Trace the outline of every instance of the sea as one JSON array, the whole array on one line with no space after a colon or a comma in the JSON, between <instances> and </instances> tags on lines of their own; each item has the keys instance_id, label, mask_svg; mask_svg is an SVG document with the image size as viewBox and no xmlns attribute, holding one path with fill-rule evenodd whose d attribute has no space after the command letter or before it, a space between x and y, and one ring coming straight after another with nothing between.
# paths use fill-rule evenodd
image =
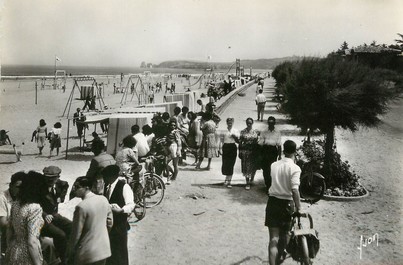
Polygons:
<instances>
[{"instance_id":1,"label":"sea","mask_svg":"<svg viewBox=\"0 0 403 265\"><path fill-rule=\"evenodd\" d=\"M199 73L203 72L203 69L189 69L167 68L151 68L129 67L112 67L80 66L57 66L57 70L62 70L66 71L66 75L103 75L138 74L146 72L151 72L152 74L167 73L175 74L188 73L190 74L195 73ZM4 77L31 76L54 76L55 68L51 65L1 65L1 76Z\"/></svg>"}]
</instances>

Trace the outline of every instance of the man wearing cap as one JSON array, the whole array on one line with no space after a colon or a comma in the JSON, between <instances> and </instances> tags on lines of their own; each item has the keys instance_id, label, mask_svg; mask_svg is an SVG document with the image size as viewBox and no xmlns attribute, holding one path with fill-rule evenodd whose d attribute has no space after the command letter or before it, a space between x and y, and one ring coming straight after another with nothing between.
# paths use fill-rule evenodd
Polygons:
<instances>
[{"instance_id":1,"label":"man wearing cap","mask_svg":"<svg viewBox=\"0 0 403 265\"><path fill-rule=\"evenodd\" d=\"M111 206L113 215L113 225L109 235L112 255L107 260L106 264L110 265L114 264L119 265L127 265L129 264L127 243L128 241L127 231L129 227L127 220L128 216L133 210L135 206L133 192L129 185L124 182L126 181L118 179L120 168L116 165L111 165L104 168L101 174L103 175L105 183L105 189L104 194Z\"/></svg>"},{"instance_id":2,"label":"man wearing cap","mask_svg":"<svg viewBox=\"0 0 403 265\"><path fill-rule=\"evenodd\" d=\"M56 166L48 166L43 169L44 176L47 177L48 189L40 204L43 210L43 216L45 223L41 231L41 236L53 238L54 244L62 263L65 261L66 245L71 232L72 222L58 213L58 204L64 202L67 191L69 186L67 182L59 179L60 177L61 169Z\"/></svg>"},{"instance_id":3,"label":"man wearing cap","mask_svg":"<svg viewBox=\"0 0 403 265\"><path fill-rule=\"evenodd\" d=\"M262 161L261 165L263 170L263 174L267 190L270 188L271 184L270 167L272 163L276 161L281 159L281 155L282 151L281 146L281 133L275 127L276 120L272 115L268 119L268 131L262 131L260 135L258 143L261 147L261 151Z\"/></svg>"}]
</instances>

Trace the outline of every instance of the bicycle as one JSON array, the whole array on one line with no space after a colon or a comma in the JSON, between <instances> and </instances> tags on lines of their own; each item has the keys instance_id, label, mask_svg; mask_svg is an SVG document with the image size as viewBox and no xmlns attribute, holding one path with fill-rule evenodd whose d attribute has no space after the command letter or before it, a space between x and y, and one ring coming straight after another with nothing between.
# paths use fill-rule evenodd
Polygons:
<instances>
[{"instance_id":1,"label":"bicycle","mask_svg":"<svg viewBox=\"0 0 403 265\"><path fill-rule=\"evenodd\" d=\"M319 158L313 159L309 157L318 157L318 147L315 143L310 141L310 133L308 129L307 134L308 139L304 139L303 148L305 148L305 152L310 153L307 155L304 153L296 156L296 164L301 167L302 171L300 178L300 182L299 191L302 198L307 201L311 204L315 203L320 200L323 196L326 189L326 185L324 176L317 172L320 170L321 166L318 161Z\"/></svg>"},{"instance_id":2,"label":"bicycle","mask_svg":"<svg viewBox=\"0 0 403 265\"><path fill-rule=\"evenodd\" d=\"M320 243L318 237L318 232L313 229L313 220L310 214L306 213L293 213L292 226L290 232L291 235L290 240L287 246L287 251L295 261L302 265L309 265L314 264L312 260L318 252L320 247ZM301 221L301 217L309 218L310 228L303 228Z\"/></svg>"},{"instance_id":3,"label":"bicycle","mask_svg":"<svg viewBox=\"0 0 403 265\"><path fill-rule=\"evenodd\" d=\"M300 182L299 191L302 198L307 201L311 204L318 202L323 196L326 189L326 185L324 176L319 173L314 171L315 166L314 162L308 162L303 165L302 169L302 173L300 178Z\"/></svg>"},{"instance_id":4,"label":"bicycle","mask_svg":"<svg viewBox=\"0 0 403 265\"><path fill-rule=\"evenodd\" d=\"M142 162L145 162L145 167L146 173L143 174L144 180L144 196L145 200L144 204L146 208L150 208L160 204L164 197L165 191L165 185L162 179L159 175L155 173L155 161L162 158L159 156L154 156L150 155L139 160Z\"/></svg>"},{"instance_id":5,"label":"bicycle","mask_svg":"<svg viewBox=\"0 0 403 265\"><path fill-rule=\"evenodd\" d=\"M133 193L135 206L133 210L134 215L135 215L138 220L142 220L145 217L146 213L146 200L144 186L145 188L145 179L143 174L137 174L139 173L134 171L135 168L133 163L129 172L123 172L123 176L126 180L126 181L132 189ZM130 214L128 218L130 219Z\"/></svg>"}]
</instances>

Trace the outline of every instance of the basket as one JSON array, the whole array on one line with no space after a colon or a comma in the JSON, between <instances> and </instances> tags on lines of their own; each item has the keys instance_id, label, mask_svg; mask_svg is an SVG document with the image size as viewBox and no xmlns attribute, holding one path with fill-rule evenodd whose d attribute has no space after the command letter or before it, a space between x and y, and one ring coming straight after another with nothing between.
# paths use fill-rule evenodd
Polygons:
<instances>
[{"instance_id":1,"label":"basket","mask_svg":"<svg viewBox=\"0 0 403 265\"><path fill-rule=\"evenodd\" d=\"M289 243L287 246L287 251L295 261L299 262L303 262L303 252L302 254L303 249L301 243L300 237L304 236L307 240L309 256L311 259L315 258L320 248L320 242L318 237L318 233L313 227L313 221L311 216L307 213L307 218L309 218L310 224L310 228L300 229L296 223L296 217L293 218L294 229L291 231L291 235Z\"/></svg>"}]
</instances>

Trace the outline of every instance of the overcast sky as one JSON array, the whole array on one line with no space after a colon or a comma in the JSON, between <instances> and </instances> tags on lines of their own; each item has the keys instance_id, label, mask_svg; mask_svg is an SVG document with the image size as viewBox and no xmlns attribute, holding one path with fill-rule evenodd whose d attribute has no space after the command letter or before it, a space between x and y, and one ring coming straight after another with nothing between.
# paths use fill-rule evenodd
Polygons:
<instances>
[{"instance_id":1,"label":"overcast sky","mask_svg":"<svg viewBox=\"0 0 403 265\"><path fill-rule=\"evenodd\" d=\"M392 44L397 37L397 33L403 33L403 0L211 0L0 0L2 10L1 17L1 64L54 64L55 54L61 59L60 65L139 66L142 60L156 64L163 61L181 59L205 61L209 55L213 62L231 62L237 58L244 59L275 58L294 55L307 56L326 56L330 51L337 50L343 41L347 41L350 47L372 42Z\"/></svg>"}]
</instances>

